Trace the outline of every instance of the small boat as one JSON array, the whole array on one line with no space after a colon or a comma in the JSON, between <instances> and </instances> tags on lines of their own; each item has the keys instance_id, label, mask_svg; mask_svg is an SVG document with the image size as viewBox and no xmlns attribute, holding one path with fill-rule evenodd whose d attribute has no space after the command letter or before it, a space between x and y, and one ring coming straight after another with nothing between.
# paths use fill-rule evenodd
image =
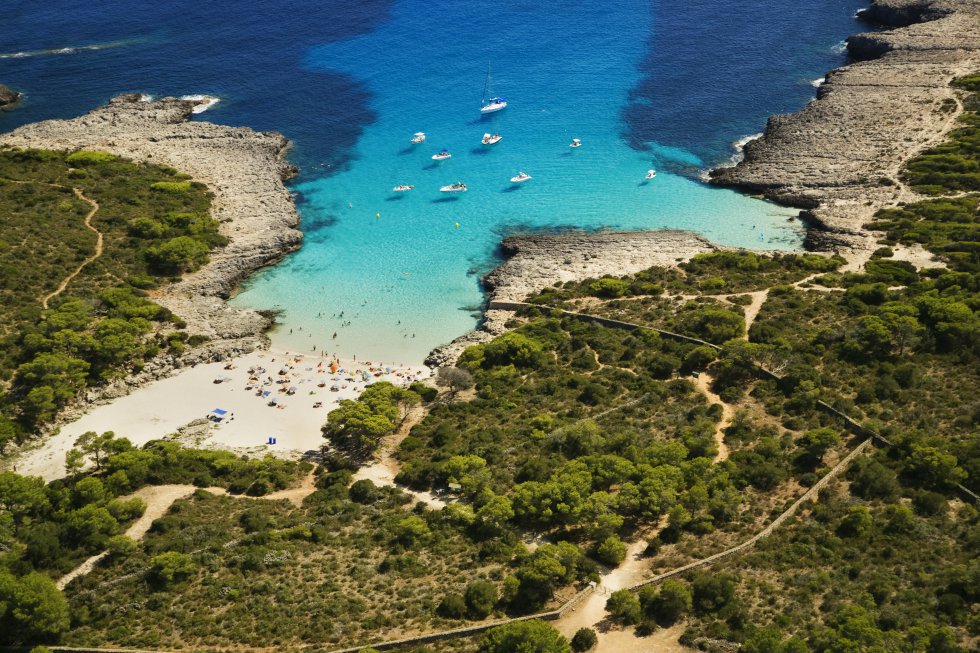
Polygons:
<instances>
[{"instance_id":1,"label":"small boat","mask_svg":"<svg viewBox=\"0 0 980 653\"><path fill-rule=\"evenodd\" d=\"M497 96L493 96L492 92L491 73L490 65L488 62L488 68L483 97L481 104L481 114L486 114L499 111L507 107L508 103L504 98Z\"/></svg>"},{"instance_id":2,"label":"small boat","mask_svg":"<svg viewBox=\"0 0 980 653\"><path fill-rule=\"evenodd\" d=\"M391 189L395 192L401 192L410 191L414 189L414 185L398 185Z\"/></svg>"},{"instance_id":3,"label":"small boat","mask_svg":"<svg viewBox=\"0 0 980 653\"><path fill-rule=\"evenodd\" d=\"M576 148L581 146L581 140L577 138L573 138L569 146L573 148Z\"/></svg>"},{"instance_id":4,"label":"small boat","mask_svg":"<svg viewBox=\"0 0 980 653\"><path fill-rule=\"evenodd\" d=\"M652 169L650 171L649 169L645 177L646 180L652 179L656 177L656 171Z\"/></svg>"},{"instance_id":5,"label":"small boat","mask_svg":"<svg viewBox=\"0 0 980 653\"><path fill-rule=\"evenodd\" d=\"M451 158L452 155L447 150L444 149L431 157L434 161L435 160L439 161Z\"/></svg>"},{"instance_id":6,"label":"small boat","mask_svg":"<svg viewBox=\"0 0 980 653\"><path fill-rule=\"evenodd\" d=\"M513 183L523 183L533 178L525 172L521 171L515 176L509 179Z\"/></svg>"},{"instance_id":7,"label":"small boat","mask_svg":"<svg viewBox=\"0 0 980 653\"><path fill-rule=\"evenodd\" d=\"M501 140L502 136L498 133L492 133L494 134L486 133L483 135L482 142L483 145L491 145L495 144Z\"/></svg>"},{"instance_id":8,"label":"small boat","mask_svg":"<svg viewBox=\"0 0 980 653\"><path fill-rule=\"evenodd\" d=\"M452 184L441 187L440 190L442 192L466 192L467 188L466 184L462 182L457 182Z\"/></svg>"},{"instance_id":9,"label":"small boat","mask_svg":"<svg viewBox=\"0 0 980 653\"><path fill-rule=\"evenodd\" d=\"M426 136L424 132L416 132L410 140L411 143L417 144L425 142Z\"/></svg>"}]
</instances>

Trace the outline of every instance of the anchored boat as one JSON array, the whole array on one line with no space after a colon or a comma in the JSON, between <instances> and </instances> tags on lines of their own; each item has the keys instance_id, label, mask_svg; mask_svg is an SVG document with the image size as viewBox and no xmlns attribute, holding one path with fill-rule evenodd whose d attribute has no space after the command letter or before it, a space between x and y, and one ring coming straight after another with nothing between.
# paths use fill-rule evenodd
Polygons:
<instances>
[{"instance_id":1,"label":"anchored boat","mask_svg":"<svg viewBox=\"0 0 980 653\"><path fill-rule=\"evenodd\" d=\"M425 142L426 136L424 132L416 132L411 139L410 138L411 143L417 144Z\"/></svg>"},{"instance_id":2,"label":"anchored boat","mask_svg":"<svg viewBox=\"0 0 980 653\"><path fill-rule=\"evenodd\" d=\"M452 155L447 150L443 149L438 153L432 156L431 159L439 161L449 159Z\"/></svg>"},{"instance_id":3,"label":"anchored boat","mask_svg":"<svg viewBox=\"0 0 980 653\"><path fill-rule=\"evenodd\" d=\"M491 68L488 62L488 70L485 85L483 97L480 110L482 114L486 114L499 111L507 107L508 103L504 98L497 96L493 96L492 91Z\"/></svg>"},{"instance_id":4,"label":"anchored boat","mask_svg":"<svg viewBox=\"0 0 980 653\"><path fill-rule=\"evenodd\" d=\"M452 184L441 187L439 191L449 193L466 192L467 188L466 184L462 182L457 182Z\"/></svg>"},{"instance_id":5,"label":"anchored boat","mask_svg":"<svg viewBox=\"0 0 980 653\"><path fill-rule=\"evenodd\" d=\"M498 133L492 133L494 134L486 133L483 135L482 142L483 145L491 145L495 144L501 140L502 136Z\"/></svg>"},{"instance_id":6,"label":"anchored boat","mask_svg":"<svg viewBox=\"0 0 980 653\"><path fill-rule=\"evenodd\" d=\"M513 183L523 183L533 178L525 172L521 171L515 176L509 180Z\"/></svg>"}]
</instances>

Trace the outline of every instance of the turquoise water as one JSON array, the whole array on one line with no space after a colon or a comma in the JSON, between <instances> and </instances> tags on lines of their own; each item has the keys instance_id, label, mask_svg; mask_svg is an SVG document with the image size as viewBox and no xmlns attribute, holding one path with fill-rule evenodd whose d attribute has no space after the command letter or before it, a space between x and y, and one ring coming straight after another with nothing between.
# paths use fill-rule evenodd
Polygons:
<instances>
[{"instance_id":1,"label":"turquoise water","mask_svg":"<svg viewBox=\"0 0 980 653\"><path fill-rule=\"evenodd\" d=\"M664 227L693 229L722 244L795 249L801 242L800 224L786 220L794 212L695 182L701 170L727 161L737 138L761 131L769 114L797 110L815 94L811 82L845 61L839 46L844 36L864 28L851 18L865 0L703 0L695 4L648 0L593 1L293 0L272 5L261 0L107 0L100 2L6 0L0 30L0 81L26 93L18 110L0 113L0 132L34 120L76 116L124 91L161 95L212 94L222 101L197 119L283 132L295 145L289 157L303 170L293 184L307 241L298 253L252 278L236 303L282 310L281 326L272 336L277 345L407 363L420 361L430 348L473 328L482 298L477 275L495 265L498 241L510 232L564 227L645 229ZM495 90L510 101L511 107L482 121L478 110L488 61L493 63ZM437 187L463 179L471 191L448 201ZM478 144L484 131L500 131L505 139L490 149ZM429 156L442 146L453 151L453 159L434 166ZM507 180L522 169L535 178L516 190ZM427 144L412 149L407 140L418 129L430 135ZM399 197L389 191L397 183L415 184L416 190ZM573 152L566 146L572 136L582 138L583 147ZM642 177L651 166L660 174L646 185Z\"/></svg>"},{"instance_id":2,"label":"turquoise water","mask_svg":"<svg viewBox=\"0 0 980 653\"><path fill-rule=\"evenodd\" d=\"M474 327L481 294L474 270L485 271L502 235L523 229L553 227L652 229L668 227L694 230L721 244L790 249L802 244L800 223L788 220L795 212L663 171L651 182L644 181L645 172L662 164L654 152L639 152L626 146L620 113L640 75L637 65L644 54L652 16L644 3L565 3L559 14L539 10L538 4L518 3L506 10L497 3L401 2L394 5L391 18L371 34L311 49L303 65L363 73L369 59L371 74L362 77L372 94L377 121L367 127L344 170L297 184L304 214L320 222L305 225L308 241L300 252L251 281L236 303L283 310L283 327L272 335L277 346L309 349L312 344L346 355L405 362L421 360L430 349ZM478 112L488 60L492 61L494 90L509 100L508 109L485 117ZM438 187L461 179L469 192L447 197ZM479 143L483 132L501 132L502 142L488 148ZM507 180L522 169L534 178L518 187ZM454 157L438 164L429 157L444 146ZM428 134L426 144L410 146L409 137L417 130ZM416 190L395 195L390 189L397 184L413 184ZM573 136L584 144L575 151L567 146Z\"/></svg>"}]
</instances>

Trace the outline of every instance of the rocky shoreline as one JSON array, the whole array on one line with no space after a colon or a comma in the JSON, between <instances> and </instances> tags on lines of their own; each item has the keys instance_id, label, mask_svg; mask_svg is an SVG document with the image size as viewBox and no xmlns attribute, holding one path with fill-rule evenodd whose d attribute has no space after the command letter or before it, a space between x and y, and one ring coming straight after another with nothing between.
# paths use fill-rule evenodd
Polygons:
<instances>
[{"instance_id":1,"label":"rocky shoreline","mask_svg":"<svg viewBox=\"0 0 980 653\"><path fill-rule=\"evenodd\" d=\"M4 84L0 84L0 110L8 110L14 108L21 98L21 94L11 89Z\"/></svg>"},{"instance_id":2,"label":"rocky shoreline","mask_svg":"<svg viewBox=\"0 0 980 653\"><path fill-rule=\"evenodd\" d=\"M742 161L733 167L716 169L710 173L710 182L761 194L774 201L807 210L803 216L811 226L807 243L809 249L861 252L874 247L874 238L862 229L878 209L896 202L917 199L898 181L898 170L913 155L941 141L954 126L961 109L955 90L948 85L952 79L980 70L980 0L876 0L861 14L864 19L892 29L854 35L847 40L848 51L854 62L828 73L814 100L798 113L770 117L763 136L746 144Z\"/></svg>"},{"instance_id":3,"label":"rocky shoreline","mask_svg":"<svg viewBox=\"0 0 980 653\"><path fill-rule=\"evenodd\" d=\"M721 248L693 232L673 230L654 231L600 232L575 231L570 233L510 236L500 244L506 260L482 279L487 292L487 302L523 301L527 296L557 282L576 281L611 274L631 274L657 265L666 266L687 260L699 253L715 251ZM480 327L432 351L425 361L426 365L433 367L453 364L466 347L488 341L506 330L505 322L513 315L510 311L489 309L485 311Z\"/></svg>"},{"instance_id":4,"label":"rocky shoreline","mask_svg":"<svg viewBox=\"0 0 980 653\"><path fill-rule=\"evenodd\" d=\"M88 402L120 396L150 380L162 377L182 366L242 354L263 346L271 318L254 310L232 307L226 302L243 279L258 268L274 263L301 243L298 214L284 182L296 171L284 158L290 143L280 134L189 120L198 102L168 98L147 102L137 95L123 95L85 115L69 120L51 120L27 125L0 136L0 146L70 150L82 148L104 150L140 162L168 165L205 184L212 194L212 217L221 223L221 233L229 239L226 247L213 253L207 266L156 292L152 299L186 320L188 333L207 336L209 341L177 358L162 357L150 362L141 373L90 391Z\"/></svg>"}]
</instances>

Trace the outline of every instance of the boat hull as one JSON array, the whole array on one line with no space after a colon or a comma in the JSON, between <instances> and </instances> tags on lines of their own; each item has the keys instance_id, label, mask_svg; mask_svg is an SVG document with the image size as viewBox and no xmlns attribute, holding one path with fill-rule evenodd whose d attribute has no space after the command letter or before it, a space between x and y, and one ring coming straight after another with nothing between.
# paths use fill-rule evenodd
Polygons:
<instances>
[{"instance_id":1,"label":"boat hull","mask_svg":"<svg viewBox=\"0 0 980 653\"><path fill-rule=\"evenodd\" d=\"M501 103L489 104L481 108L480 110L482 114L487 114L500 111L507 107L506 101Z\"/></svg>"}]
</instances>

